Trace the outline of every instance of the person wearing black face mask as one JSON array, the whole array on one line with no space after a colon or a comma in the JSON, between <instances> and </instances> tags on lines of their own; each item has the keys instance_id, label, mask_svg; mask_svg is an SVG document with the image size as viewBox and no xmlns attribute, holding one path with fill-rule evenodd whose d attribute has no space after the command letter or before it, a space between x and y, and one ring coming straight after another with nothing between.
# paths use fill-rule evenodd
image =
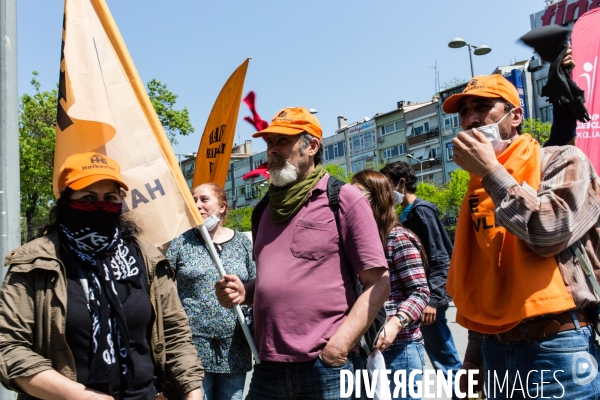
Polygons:
<instances>
[{"instance_id":1,"label":"person wearing black face mask","mask_svg":"<svg viewBox=\"0 0 600 400\"><path fill-rule=\"evenodd\" d=\"M92 152L69 156L61 168L57 181L60 196L57 202L55 223L48 227L43 236L11 252L6 259L6 265L10 268L0 295L0 378L5 386L25 393L18 398L113 399L156 399L155 374L161 383L164 396L170 398L201 399L203 370L194 348L188 323L174 286L172 269L158 250L137 237L136 225L122 216L122 198L127 186L121 178L119 164L102 154Z\"/></svg>"}]
</instances>

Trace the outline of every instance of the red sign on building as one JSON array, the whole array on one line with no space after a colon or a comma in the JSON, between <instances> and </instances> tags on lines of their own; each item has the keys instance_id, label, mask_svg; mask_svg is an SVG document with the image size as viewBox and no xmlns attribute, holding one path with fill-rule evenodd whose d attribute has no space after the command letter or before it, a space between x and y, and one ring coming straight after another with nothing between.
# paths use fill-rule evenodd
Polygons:
<instances>
[{"instance_id":1,"label":"red sign on building","mask_svg":"<svg viewBox=\"0 0 600 400\"><path fill-rule=\"evenodd\" d=\"M547 8L542 16L542 26L550 25L553 23L556 25L566 24L577 19L585 13L590 10L600 7L600 0L579 0L568 4L568 0L564 0L551 5Z\"/></svg>"}]
</instances>

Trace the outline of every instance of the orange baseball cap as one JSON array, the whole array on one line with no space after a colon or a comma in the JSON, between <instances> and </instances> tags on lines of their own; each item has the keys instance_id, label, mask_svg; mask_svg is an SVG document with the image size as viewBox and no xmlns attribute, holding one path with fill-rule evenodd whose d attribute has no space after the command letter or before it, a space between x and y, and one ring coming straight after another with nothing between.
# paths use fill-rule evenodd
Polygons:
<instances>
[{"instance_id":1,"label":"orange baseball cap","mask_svg":"<svg viewBox=\"0 0 600 400\"><path fill-rule=\"evenodd\" d=\"M496 74L491 75L475 76L470 81L462 93L452 95L443 103L442 108L445 113L456 113L461 100L465 97L470 96L476 96L490 98L502 98L516 107L520 107L520 98L516 88L513 84L501 75Z\"/></svg>"},{"instance_id":2,"label":"orange baseball cap","mask_svg":"<svg viewBox=\"0 0 600 400\"><path fill-rule=\"evenodd\" d=\"M128 188L121 177L120 172L120 167L116 161L100 153L92 152L75 154L68 157L60 168L57 183L59 193L67 187L76 190L80 190L92 184L102 180L113 180L123 188L128 191Z\"/></svg>"},{"instance_id":3,"label":"orange baseball cap","mask_svg":"<svg viewBox=\"0 0 600 400\"><path fill-rule=\"evenodd\" d=\"M322 128L317 118L306 109L303 107L287 107L278 112L273 118L271 123L267 128L253 134L253 137L261 137L267 133L272 133L288 135L296 135L305 132L322 140Z\"/></svg>"}]
</instances>

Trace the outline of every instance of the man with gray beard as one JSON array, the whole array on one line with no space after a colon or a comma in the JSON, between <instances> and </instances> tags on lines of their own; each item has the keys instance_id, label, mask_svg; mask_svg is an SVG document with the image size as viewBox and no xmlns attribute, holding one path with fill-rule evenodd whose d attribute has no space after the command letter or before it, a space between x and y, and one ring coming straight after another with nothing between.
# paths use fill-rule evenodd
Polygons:
<instances>
[{"instance_id":1,"label":"man with gray beard","mask_svg":"<svg viewBox=\"0 0 600 400\"><path fill-rule=\"evenodd\" d=\"M368 202L359 190L349 185L341 186L339 196L338 225L330 207L327 192L328 175L322 167L322 129L317 118L302 107L284 108L275 115L270 126L254 135L266 141L270 180L268 206L260 217L258 228L253 227L254 249L257 271L256 279L244 284L236 275L228 275L216 284L216 293L222 305L231 308L235 304L254 305L254 336L259 352L260 364L255 365L247 399L339 399L341 370L354 371L355 350L360 339L389 295L390 287L387 265L382 246L377 243L378 231ZM354 282L357 274L364 287L364 291L357 299Z\"/></svg>"}]
</instances>

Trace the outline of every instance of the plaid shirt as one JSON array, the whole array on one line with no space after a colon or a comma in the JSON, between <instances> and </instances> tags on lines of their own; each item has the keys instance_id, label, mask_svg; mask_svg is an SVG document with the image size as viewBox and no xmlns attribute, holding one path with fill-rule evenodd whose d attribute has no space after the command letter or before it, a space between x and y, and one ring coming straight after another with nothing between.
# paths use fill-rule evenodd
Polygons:
<instances>
[{"instance_id":1,"label":"plaid shirt","mask_svg":"<svg viewBox=\"0 0 600 400\"><path fill-rule=\"evenodd\" d=\"M397 226L390 231L387 238L385 253L389 269L391 292L389 299L385 303L388 320L400 311L410 316L413 321L410 325L400 331L392 345L423 340L420 330L420 320L423 311L429 301L430 293L419 250L421 245L418 239L414 234L403 227Z\"/></svg>"},{"instance_id":2,"label":"plaid shirt","mask_svg":"<svg viewBox=\"0 0 600 400\"><path fill-rule=\"evenodd\" d=\"M590 263L598 280L600 276L600 198L600 180L589 160L576 146L552 146L544 149L541 183L537 192L525 182L517 182L501 164L491 170L482 178L482 185L494 202L497 222L526 243L539 255L547 257L554 257L568 292L572 297L578 309L598 306L598 301L591 287L570 247L574 245L579 247ZM465 359L477 363L482 362L480 346L482 335L469 331L469 342Z\"/></svg>"}]
</instances>

